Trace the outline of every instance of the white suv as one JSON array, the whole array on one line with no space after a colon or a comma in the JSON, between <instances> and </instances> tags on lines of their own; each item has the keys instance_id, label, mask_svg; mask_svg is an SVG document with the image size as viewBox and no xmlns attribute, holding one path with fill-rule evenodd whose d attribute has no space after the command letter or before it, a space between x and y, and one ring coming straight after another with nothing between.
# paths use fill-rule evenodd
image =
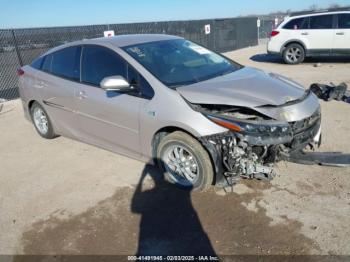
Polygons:
<instances>
[{"instance_id":1,"label":"white suv","mask_svg":"<svg viewBox=\"0 0 350 262\"><path fill-rule=\"evenodd\" d=\"M350 9L347 11L332 11L308 13L302 12L293 14L285 19L275 30L271 32L271 36L267 46L268 53L277 54L281 55L286 63L291 64L297 64L303 62L305 57L322 56L350 55Z\"/></svg>"}]
</instances>

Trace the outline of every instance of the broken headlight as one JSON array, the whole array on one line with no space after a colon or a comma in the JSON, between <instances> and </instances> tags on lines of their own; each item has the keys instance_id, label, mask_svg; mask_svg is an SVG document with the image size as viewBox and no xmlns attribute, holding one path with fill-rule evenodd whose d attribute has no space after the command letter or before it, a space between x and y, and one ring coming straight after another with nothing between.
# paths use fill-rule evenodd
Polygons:
<instances>
[{"instance_id":1,"label":"broken headlight","mask_svg":"<svg viewBox=\"0 0 350 262\"><path fill-rule=\"evenodd\" d=\"M226 117L203 113L207 118L219 125L234 131L252 135L289 135L292 133L292 129L288 123L283 123L271 120L252 121L248 120L228 118Z\"/></svg>"},{"instance_id":2,"label":"broken headlight","mask_svg":"<svg viewBox=\"0 0 350 262\"><path fill-rule=\"evenodd\" d=\"M223 105L199 104L194 104L188 103L194 110L201 113L214 123L240 134L245 137L245 139L255 145L276 144L283 144L291 141L293 136L293 131L291 126L286 122L282 122L274 120L251 109L239 107Z\"/></svg>"}]
</instances>

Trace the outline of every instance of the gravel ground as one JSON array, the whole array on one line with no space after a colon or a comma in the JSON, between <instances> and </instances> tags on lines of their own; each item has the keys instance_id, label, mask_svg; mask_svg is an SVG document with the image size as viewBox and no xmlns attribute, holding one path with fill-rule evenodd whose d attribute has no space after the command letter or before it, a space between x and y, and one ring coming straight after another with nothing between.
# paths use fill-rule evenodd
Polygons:
<instances>
[{"instance_id":1,"label":"gravel ground","mask_svg":"<svg viewBox=\"0 0 350 262\"><path fill-rule=\"evenodd\" d=\"M215 187L203 193L184 191L163 183L161 174L152 166L87 145L61 137L50 141L39 138L31 124L24 119L19 100L6 103L0 114L0 254L124 254L131 255L141 251L151 253L203 254L203 253L225 255L234 254L337 254L350 255L349 237L350 233L350 169L313 166L304 166L282 162L277 166L278 176L270 183L244 180L229 193ZM350 82L350 65L347 60L311 60L301 65L291 66L281 64L279 58L265 55L265 46L259 46L226 53L230 57L243 64L283 74L307 86L314 82ZM322 103L323 123L323 144L320 150L350 152L349 124L348 117L350 106L344 103ZM317 68L313 65L322 62Z\"/></svg>"}]
</instances>

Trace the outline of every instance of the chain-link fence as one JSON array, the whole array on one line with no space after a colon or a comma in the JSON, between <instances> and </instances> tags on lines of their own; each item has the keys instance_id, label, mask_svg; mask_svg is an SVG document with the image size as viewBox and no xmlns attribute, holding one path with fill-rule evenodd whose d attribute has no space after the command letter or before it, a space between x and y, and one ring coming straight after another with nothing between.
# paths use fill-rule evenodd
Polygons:
<instances>
[{"instance_id":1,"label":"chain-link fence","mask_svg":"<svg viewBox=\"0 0 350 262\"><path fill-rule=\"evenodd\" d=\"M0 30L0 99L12 100L18 97L17 80L16 70L22 65L29 64L35 58L49 49L56 46L72 41L91 38L102 37L105 30L114 30L116 35L127 34L154 33L169 34L181 36L214 50L221 52L229 51L248 46L252 46L258 43L256 24L257 17L247 17L243 18L217 19L206 20L188 21L155 22L147 23L99 25L68 27L43 28L27 29L14 29Z\"/></svg>"}]
</instances>

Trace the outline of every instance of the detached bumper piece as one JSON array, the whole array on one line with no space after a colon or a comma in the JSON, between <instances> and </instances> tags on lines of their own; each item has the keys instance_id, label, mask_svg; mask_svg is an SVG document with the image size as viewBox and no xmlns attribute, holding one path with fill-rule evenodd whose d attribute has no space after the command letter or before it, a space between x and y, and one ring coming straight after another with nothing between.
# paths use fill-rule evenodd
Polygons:
<instances>
[{"instance_id":1,"label":"detached bumper piece","mask_svg":"<svg viewBox=\"0 0 350 262\"><path fill-rule=\"evenodd\" d=\"M324 100L325 101L333 101L331 100L342 101L348 103L350 103L350 93L347 89L347 85L344 83L342 83L337 86L333 85L334 84L328 85L327 85L315 83L310 86L310 90L320 99Z\"/></svg>"},{"instance_id":2,"label":"detached bumper piece","mask_svg":"<svg viewBox=\"0 0 350 262\"><path fill-rule=\"evenodd\" d=\"M324 166L345 167L350 167L350 154L344 154L336 152L307 152L297 151L299 152L294 152L285 158L286 161L300 164L309 165L320 165Z\"/></svg>"}]
</instances>

